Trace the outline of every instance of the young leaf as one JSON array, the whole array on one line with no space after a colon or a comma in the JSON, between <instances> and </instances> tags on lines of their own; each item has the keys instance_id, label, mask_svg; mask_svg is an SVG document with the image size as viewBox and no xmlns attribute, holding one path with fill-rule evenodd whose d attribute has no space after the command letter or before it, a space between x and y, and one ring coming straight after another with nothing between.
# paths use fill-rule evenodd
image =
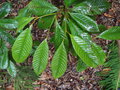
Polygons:
<instances>
[{"instance_id":1,"label":"young leaf","mask_svg":"<svg viewBox=\"0 0 120 90\"><path fill-rule=\"evenodd\" d=\"M67 54L63 43L62 43L57 50L58 51L56 51L51 64L52 74L54 78L58 78L62 76L65 72L67 67Z\"/></svg>"},{"instance_id":2,"label":"young leaf","mask_svg":"<svg viewBox=\"0 0 120 90\"><path fill-rule=\"evenodd\" d=\"M1 49L0 47L0 52L1 50L0 55L0 69L6 69L8 66L8 50L4 44Z\"/></svg>"},{"instance_id":3,"label":"young leaf","mask_svg":"<svg viewBox=\"0 0 120 90\"><path fill-rule=\"evenodd\" d=\"M40 29L50 29L54 21L55 16L46 16L48 17L43 17L39 19L38 26Z\"/></svg>"},{"instance_id":4,"label":"young leaf","mask_svg":"<svg viewBox=\"0 0 120 90\"><path fill-rule=\"evenodd\" d=\"M6 2L4 3L3 3L0 9L0 18L2 18L8 15L11 9L11 7L10 3Z\"/></svg>"},{"instance_id":5,"label":"young leaf","mask_svg":"<svg viewBox=\"0 0 120 90\"><path fill-rule=\"evenodd\" d=\"M87 42L81 38L77 36L72 36L71 34L70 38L71 37L72 44L74 49L76 53L83 61L87 66L95 67L99 65L102 65L104 63L105 59L105 53L104 52L100 47L93 43L92 42L88 44L88 42Z\"/></svg>"},{"instance_id":6,"label":"young leaf","mask_svg":"<svg viewBox=\"0 0 120 90\"><path fill-rule=\"evenodd\" d=\"M83 30L85 30L89 32L98 32L99 30L97 23L93 20L87 16L83 15L84 14L74 13L70 13L71 16Z\"/></svg>"},{"instance_id":7,"label":"young leaf","mask_svg":"<svg viewBox=\"0 0 120 90\"><path fill-rule=\"evenodd\" d=\"M99 35L99 38L101 38L109 40L119 40L120 38L120 26L117 26L113 27L105 31Z\"/></svg>"},{"instance_id":8,"label":"young leaf","mask_svg":"<svg viewBox=\"0 0 120 90\"><path fill-rule=\"evenodd\" d=\"M78 1L76 0L64 0L65 5L68 7L72 5L75 1Z\"/></svg>"},{"instance_id":9,"label":"young leaf","mask_svg":"<svg viewBox=\"0 0 120 90\"><path fill-rule=\"evenodd\" d=\"M17 17L16 19L18 23L18 26L17 31L22 30L30 21L34 19L33 17Z\"/></svg>"},{"instance_id":10,"label":"young leaf","mask_svg":"<svg viewBox=\"0 0 120 90\"><path fill-rule=\"evenodd\" d=\"M27 7L29 11L29 13L33 13L31 14L39 16L49 14L57 11L58 9L50 3L49 3L45 0L32 0L28 5Z\"/></svg>"},{"instance_id":11,"label":"young leaf","mask_svg":"<svg viewBox=\"0 0 120 90\"><path fill-rule=\"evenodd\" d=\"M13 77L16 77L17 72L15 66L13 62L9 61L9 65L7 69L8 73Z\"/></svg>"},{"instance_id":12,"label":"young leaf","mask_svg":"<svg viewBox=\"0 0 120 90\"><path fill-rule=\"evenodd\" d=\"M24 31L19 35L14 43L13 47L12 48L12 55L15 61L19 63L26 61L25 60L29 55L32 48L32 37L30 31L30 29L27 29Z\"/></svg>"},{"instance_id":13,"label":"young leaf","mask_svg":"<svg viewBox=\"0 0 120 90\"><path fill-rule=\"evenodd\" d=\"M16 20L10 19L0 19L0 28L9 30L14 29L16 29L18 25L18 22Z\"/></svg>"},{"instance_id":14,"label":"young leaf","mask_svg":"<svg viewBox=\"0 0 120 90\"><path fill-rule=\"evenodd\" d=\"M37 75L41 74L45 69L47 65L48 61L48 56L49 50L46 38L39 46L35 52L34 56L33 57L33 66L34 70Z\"/></svg>"},{"instance_id":15,"label":"young leaf","mask_svg":"<svg viewBox=\"0 0 120 90\"><path fill-rule=\"evenodd\" d=\"M108 0L96 0L98 1L94 0L85 0L80 3L74 6L75 7L71 10L73 11L81 14L90 15L95 15L100 14L105 11L110 7L110 4L106 1Z\"/></svg>"},{"instance_id":16,"label":"young leaf","mask_svg":"<svg viewBox=\"0 0 120 90\"><path fill-rule=\"evenodd\" d=\"M77 63L77 67L76 68L77 72L81 72L85 70L85 68L86 70L88 66L79 58Z\"/></svg>"}]
</instances>

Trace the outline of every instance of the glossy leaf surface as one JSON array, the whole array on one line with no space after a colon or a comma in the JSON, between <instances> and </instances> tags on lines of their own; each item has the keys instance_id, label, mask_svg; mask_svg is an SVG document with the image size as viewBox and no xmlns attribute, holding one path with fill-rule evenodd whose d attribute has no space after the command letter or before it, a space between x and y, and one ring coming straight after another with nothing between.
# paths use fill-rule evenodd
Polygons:
<instances>
[{"instance_id":1,"label":"glossy leaf surface","mask_svg":"<svg viewBox=\"0 0 120 90\"><path fill-rule=\"evenodd\" d=\"M10 19L0 19L0 28L9 30L14 29L16 29L18 25L18 22L16 20Z\"/></svg>"},{"instance_id":2,"label":"glossy leaf surface","mask_svg":"<svg viewBox=\"0 0 120 90\"><path fill-rule=\"evenodd\" d=\"M1 44L2 44L0 50L0 69L6 69L8 66L8 50L5 45L3 41Z\"/></svg>"},{"instance_id":3,"label":"glossy leaf surface","mask_svg":"<svg viewBox=\"0 0 120 90\"><path fill-rule=\"evenodd\" d=\"M13 77L17 77L16 76L17 73L16 68L13 62L9 61L9 65L7 69L8 73Z\"/></svg>"},{"instance_id":4,"label":"glossy leaf surface","mask_svg":"<svg viewBox=\"0 0 120 90\"><path fill-rule=\"evenodd\" d=\"M96 0L98 1L94 0L83 0L82 2L74 6L73 10L72 8L73 11L81 14L90 15L94 15L101 14L101 13L106 11L110 6L110 4L106 1L108 0Z\"/></svg>"},{"instance_id":5,"label":"glossy leaf surface","mask_svg":"<svg viewBox=\"0 0 120 90\"><path fill-rule=\"evenodd\" d=\"M21 33L17 38L12 48L12 55L15 61L19 63L26 61L25 60L25 58L26 60L29 55L32 48L32 38L31 34L30 29L27 29Z\"/></svg>"},{"instance_id":6,"label":"glossy leaf surface","mask_svg":"<svg viewBox=\"0 0 120 90\"><path fill-rule=\"evenodd\" d=\"M113 27L105 31L99 35L99 37L104 39L111 40L119 40L120 38L120 26L117 26Z\"/></svg>"},{"instance_id":7,"label":"glossy leaf surface","mask_svg":"<svg viewBox=\"0 0 120 90\"><path fill-rule=\"evenodd\" d=\"M57 11L58 9L50 3L49 3L45 0L32 0L28 5L27 7L30 14L31 12L34 16L35 15L39 16L49 14Z\"/></svg>"},{"instance_id":8,"label":"glossy leaf surface","mask_svg":"<svg viewBox=\"0 0 120 90\"><path fill-rule=\"evenodd\" d=\"M41 74L45 69L47 65L48 61L48 56L49 50L46 38L38 47L36 51L35 52L34 56L33 57L33 66L34 70L37 75Z\"/></svg>"},{"instance_id":9,"label":"glossy leaf surface","mask_svg":"<svg viewBox=\"0 0 120 90\"><path fill-rule=\"evenodd\" d=\"M51 65L52 73L52 74L54 78L58 78L62 76L65 72L67 67L67 55L63 42L59 47L55 53L55 55L53 57Z\"/></svg>"},{"instance_id":10,"label":"glossy leaf surface","mask_svg":"<svg viewBox=\"0 0 120 90\"><path fill-rule=\"evenodd\" d=\"M73 21L69 20L68 24L71 34L75 36L79 36L80 37L86 41L90 42L92 40L90 35L82 30L81 28L76 25Z\"/></svg>"},{"instance_id":11,"label":"glossy leaf surface","mask_svg":"<svg viewBox=\"0 0 120 90\"><path fill-rule=\"evenodd\" d=\"M87 16L83 15L84 14L74 13L70 13L71 16L83 30L85 30L89 32L98 32L99 30L97 23L93 20Z\"/></svg>"},{"instance_id":12,"label":"glossy leaf surface","mask_svg":"<svg viewBox=\"0 0 120 90\"><path fill-rule=\"evenodd\" d=\"M70 38L71 37L72 44L74 49L77 54L82 60L86 65L93 67L97 67L98 65L102 65L104 63L105 59L105 53L104 52L100 47L93 43L92 42L88 44L88 42L87 42L81 38L77 36L72 36L71 34Z\"/></svg>"},{"instance_id":13,"label":"glossy leaf surface","mask_svg":"<svg viewBox=\"0 0 120 90\"><path fill-rule=\"evenodd\" d=\"M8 33L4 30L0 29L0 38L1 38L7 42L10 42L8 43L13 44L15 40L12 35Z\"/></svg>"},{"instance_id":14,"label":"glossy leaf surface","mask_svg":"<svg viewBox=\"0 0 120 90\"><path fill-rule=\"evenodd\" d=\"M0 10L0 18L2 18L8 15L11 9L11 7L10 3L7 2L3 3L0 7L1 7Z\"/></svg>"}]
</instances>

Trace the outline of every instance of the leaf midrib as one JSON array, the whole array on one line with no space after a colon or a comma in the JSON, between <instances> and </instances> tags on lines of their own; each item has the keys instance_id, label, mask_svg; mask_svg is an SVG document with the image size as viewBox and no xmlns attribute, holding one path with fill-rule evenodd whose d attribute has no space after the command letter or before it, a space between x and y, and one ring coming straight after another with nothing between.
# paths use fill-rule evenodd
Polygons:
<instances>
[{"instance_id":1,"label":"leaf midrib","mask_svg":"<svg viewBox=\"0 0 120 90\"><path fill-rule=\"evenodd\" d=\"M19 60L18 58L19 61L21 57L20 56L20 55L23 50L24 49L27 38L25 38L29 36L29 32L28 34L29 31L30 30L26 31L25 35L27 32L27 36L26 34L25 37L23 41L23 48L21 48L19 56Z\"/></svg>"}]
</instances>

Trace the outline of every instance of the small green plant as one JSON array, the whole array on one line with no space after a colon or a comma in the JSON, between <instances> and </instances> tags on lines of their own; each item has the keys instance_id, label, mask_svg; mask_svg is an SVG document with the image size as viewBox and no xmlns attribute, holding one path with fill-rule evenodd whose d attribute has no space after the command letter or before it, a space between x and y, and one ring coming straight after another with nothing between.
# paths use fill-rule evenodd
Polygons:
<instances>
[{"instance_id":1,"label":"small green plant","mask_svg":"<svg viewBox=\"0 0 120 90\"><path fill-rule=\"evenodd\" d=\"M101 76L102 80L101 79L100 84L104 90L118 90L120 87L120 60L118 52L118 49L119 51L117 43L114 41L110 44L109 44L108 48L109 50L108 59L107 57L108 61L106 62L105 62L104 66L103 64L104 68L103 71L100 72L99 76Z\"/></svg>"},{"instance_id":2,"label":"small green plant","mask_svg":"<svg viewBox=\"0 0 120 90\"><path fill-rule=\"evenodd\" d=\"M102 74L101 72L101 76L103 76L103 80L101 80L101 84L105 90L118 90L120 87L120 40L119 42L120 38L120 26L115 26L111 28L107 30L106 30L99 35L99 37L107 40L118 40L117 43L118 41L118 46L115 42L111 44L110 43L109 48L110 54L108 56L108 60L104 65L105 70L107 68L111 69L105 74L104 73Z\"/></svg>"},{"instance_id":3,"label":"small green plant","mask_svg":"<svg viewBox=\"0 0 120 90\"><path fill-rule=\"evenodd\" d=\"M97 45L93 42L92 41L90 34L93 33L99 32L99 28L97 24L94 20L89 17L91 17L95 15L100 14L109 8L109 3L105 0L76 0L64 0L64 1L63 5L57 8L46 0L32 0L26 7L20 10L18 16L14 19L18 22L18 26L16 32L16 33L20 33L20 34L16 39L12 47L12 56L15 61L15 62L20 63L24 62L27 58L31 52L34 41L33 42L31 32L33 24L39 20L38 23L38 27L42 30L48 29L48 33L45 40L39 45L35 52L33 56L33 61L32 65L34 70L37 75L40 75L45 69L47 65L48 61L49 51L49 47L47 42L50 38L49 36L50 32L54 32L54 35L51 40L54 43L55 47L55 53L52 60L51 65L52 74L54 78L58 78L62 76L66 70L67 66L68 59L67 58L67 54L70 52L77 56L79 60L78 59L77 71L80 71L85 69L88 67L96 67L103 64L105 60L105 54L101 47ZM25 27L31 20L32 22L29 28L25 28Z\"/></svg>"}]
</instances>

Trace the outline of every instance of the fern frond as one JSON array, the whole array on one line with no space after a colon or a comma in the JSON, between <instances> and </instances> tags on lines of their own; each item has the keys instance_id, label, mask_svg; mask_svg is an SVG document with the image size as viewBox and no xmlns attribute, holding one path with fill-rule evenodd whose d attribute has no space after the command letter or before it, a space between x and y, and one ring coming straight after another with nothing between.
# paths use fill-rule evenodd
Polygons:
<instances>
[{"instance_id":1,"label":"fern frond","mask_svg":"<svg viewBox=\"0 0 120 90\"><path fill-rule=\"evenodd\" d=\"M32 83L38 79L38 76L33 72L35 71L33 71L31 66L17 66L17 71L18 69L17 75L14 80L14 86L15 90L33 90L33 88L37 85L32 85L34 84Z\"/></svg>"},{"instance_id":2,"label":"fern frond","mask_svg":"<svg viewBox=\"0 0 120 90\"><path fill-rule=\"evenodd\" d=\"M102 77L103 75L103 80L101 81L101 85L102 84L104 89L107 90L118 90L120 87L120 60L118 52L118 47L116 43L114 43L116 42L112 43L109 47L110 52L108 60L105 64L105 68L109 68L110 72L109 70L108 72L103 74Z\"/></svg>"}]
</instances>

